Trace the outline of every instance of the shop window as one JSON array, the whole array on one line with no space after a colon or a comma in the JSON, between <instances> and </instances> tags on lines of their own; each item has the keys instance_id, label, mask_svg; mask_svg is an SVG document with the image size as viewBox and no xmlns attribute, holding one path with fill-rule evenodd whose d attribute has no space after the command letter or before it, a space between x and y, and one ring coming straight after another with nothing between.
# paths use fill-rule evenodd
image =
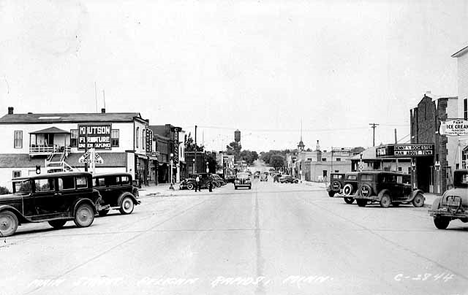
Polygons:
<instances>
[{"instance_id":1,"label":"shop window","mask_svg":"<svg viewBox=\"0 0 468 295\"><path fill-rule=\"evenodd\" d=\"M120 137L119 133L119 129L112 129L111 132L111 146L114 147L119 147L119 137Z\"/></svg>"},{"instance_id":2,"label":"shop window","mask_svg":"<svg viewBox=\"0 0 468 295\"><path fill-rule=\"evenodd\" d=\"M341 161L341 158L336 158L336 161Z\"/></svg>"},{"instance_id":3,"label":"shop window","mask_svg":"<svg viewBox=\"0 0 468 295\"><path fill-rule=\"evenodd\" d=\"M70 138L70 147L77 147L78 133L78 129L71 129L70 132L71 133Z\"/></svg>"},{"instance_id":4,"label":"shop window","mask_svg":"<svg viewBox=\"0 0 468 295\"><path fill-rule=\"evenodd\" d=\"M138 146L139 142L139 127L137 127L136 130L136 136L135 143L136 141L135 145L136 143L136 148L138 148L139 144Z\"/></svg>"},{"instance_id":5,"label":"shop window","mask_svg":"<svg viewBox=\"0 0 468 295\"><path fill-rule=\"evenodd\" d=\"M12 174L12 178L16 178L21 177L21 171L13 171Z\"/></svg>"},{"instance_id":6,"label":"shop window","mask_svg":"<svg viewBox=\"0 0 468 295\"><path fill-rule=\"evenodd\" d=\"M14 133L14 147L15 149L19 149L23 148L23 131L21 130L15 130Z\"/></svg>"},{"instance_id":7,"label":"shop window","mask_svg":"<svg viewBox=\"0 0 468 295\"><path fill-rule=\"evenodd\" d=\"M326 158L322 158L322 161L325 162L328 160Z\"/></svg>"},{"instance_id":8,"label":"shop window","mask_svg":"<svg viewBox=\"0 0 468 295\"><path fill-rule=\"evenodd\" d=\"M466 97L464 100L464 120L468 120L468 100Z\"/></svg>"}]
</instances>

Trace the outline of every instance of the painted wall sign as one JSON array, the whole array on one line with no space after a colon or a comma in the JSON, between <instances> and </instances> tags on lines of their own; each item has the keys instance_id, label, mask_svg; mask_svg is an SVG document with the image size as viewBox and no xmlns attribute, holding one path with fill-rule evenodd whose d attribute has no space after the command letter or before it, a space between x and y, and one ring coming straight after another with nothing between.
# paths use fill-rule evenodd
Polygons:
<instances>
[{"instance_id":1,"label":"painted wall sign","mask_svg":"<svg viewBox=\"0 0 468 295\"><path fill-rule=\"evenodd\" d=\"M85 149L87 144L87 148L89 149L91 148L109 150L111 149L111 125L108 124L104 125L78 125L78 149Z\"/></svg>"},{"instance_id":2,"label":"painted wall sign","mask_svg":"<svg viewBox=\"0 0 468 295\"><path fill-rule=\"evenodd\" d=\"M468 121L460 119L456 119L454 120L448 120L444 122L441 122L441 125L439 131L441 135L454 136L468 135Z\"/></svg>"}]
</instances>

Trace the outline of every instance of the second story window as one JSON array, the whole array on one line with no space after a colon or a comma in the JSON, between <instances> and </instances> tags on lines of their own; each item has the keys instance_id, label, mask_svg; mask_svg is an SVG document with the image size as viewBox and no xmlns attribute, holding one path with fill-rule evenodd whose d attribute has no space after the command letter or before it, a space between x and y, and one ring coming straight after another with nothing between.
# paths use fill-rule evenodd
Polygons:
<instances>
[{"instance_id":1,"label":"second story window","mask_svg":"<svg viewBox=\"0 0 468 295\"><path fill-rule=\"evenodd\" d=\"M119 129L112 129L111 132L111 146L114 147L119 147Z\"/></svg>"},{"instance_id":2,"label":"second story window","mask_svg":"<svg viewBox=\"0 0 468 295\"><path fill-rule=\"evenodd\" d=\"M139 127L137 127L136 130L136 137L135 141L136 147L137 149L139 145L138 146L139 142Z\"/></svg>"},{"instance_id":3,"label":"second story window","mask_svg":"<svg viewBox=\"0 0 468 295\"><path fill-rule=\"evenodd\" d=\"M468 100L466 97L464 100L464 120L468 120Z\"/></svg>"},{"instance_id":4,"label":"second story window","mask_svg":"<svg viewBox=\"0 0 468 295\"><path fill-rule=\"evenodd\" d=\"M15 130L14 133L14 147L15 149L19 149L23 148L23 131L21 130Z\"/></svg>"},{"instance_id":5,"label":"second story window","mask_svg":"<svg viewBox=\"0 0 468 295\"><path fill-rule=\"evenodd\" d=\"M70 138L70 147L77 147L78 133L78 129L71 129L70 132L71 133Z\"/></svg>"}]
</instances>

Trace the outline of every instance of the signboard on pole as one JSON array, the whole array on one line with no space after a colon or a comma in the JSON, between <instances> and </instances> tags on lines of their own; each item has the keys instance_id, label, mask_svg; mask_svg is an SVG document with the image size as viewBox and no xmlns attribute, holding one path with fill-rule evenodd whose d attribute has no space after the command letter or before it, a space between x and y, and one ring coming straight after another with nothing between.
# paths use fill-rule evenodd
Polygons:
<instances>
[{"instance_id":1,"label":"signboard on pole","mask_svg":"<svg viewBox=\"0 0 468 295\"><path fill-rule=\"evenodd\" d=\"M434 145L430 144L394 144L390 145L387 145L376 148L376 157L399 157L406 158L426 156L434 156Z\"/></svg>"},{"instance_id":2,"label":"signboard on pole","mask_svg":"<svg viewBox=\"0 0 468 295\"><path fill-rule=\"evenodd\" d=\"M468 135L468 121L460 119L455 119L453 120L448 120L444 122L441 122L441 126L440 127L439 132L441 135L454 136L459 136Z\"/></svg>"}]
</instances>

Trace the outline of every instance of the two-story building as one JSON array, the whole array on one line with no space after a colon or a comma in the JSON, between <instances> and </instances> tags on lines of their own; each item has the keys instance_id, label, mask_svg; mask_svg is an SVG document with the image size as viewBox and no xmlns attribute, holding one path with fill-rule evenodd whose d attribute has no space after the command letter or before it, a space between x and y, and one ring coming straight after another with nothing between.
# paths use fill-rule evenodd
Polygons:
<instances>
[{"instance_id":1,"label":"two-story building","mask_svg":"<svg viewBox=\"0 0 468 295\"><path fill-rule=\"evenodd\" d=\"M119 171L131 173L135 179L145 180L149 173L149 164L150 158L147 152L146 141L146 132L149 122L138 113L106 113L104 108L100 113L29 113L15 114L13 107L9 107L7 114L0 119L0 133L3 137L0 143L0 185L10 188L11 178L61 170L79 170L84 171L94 167L96 172ZM90 158L91 154L95 156L94 164Z\"/></svg>"}]
</instances>

